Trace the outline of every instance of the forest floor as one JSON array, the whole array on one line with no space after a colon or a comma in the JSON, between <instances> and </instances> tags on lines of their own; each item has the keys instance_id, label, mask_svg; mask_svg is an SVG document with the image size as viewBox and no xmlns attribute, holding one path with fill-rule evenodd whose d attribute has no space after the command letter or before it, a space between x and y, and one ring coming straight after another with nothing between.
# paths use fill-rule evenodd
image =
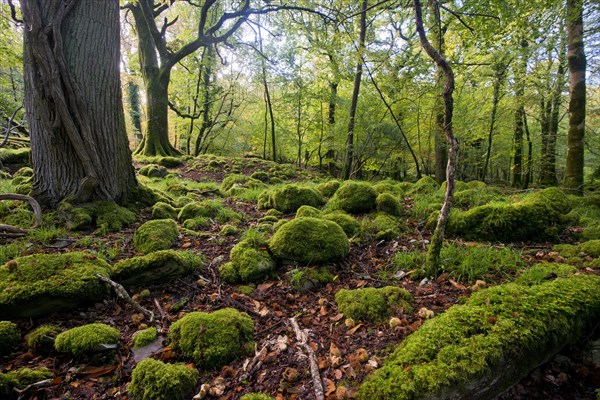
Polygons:
<instances>
[{"instance_id":1,"label":"forest floor","mask_svg":"<svg viewBox=\"0 0 600 400\"><path fill-rule=\"evenodd\" d=\"M473 282L456 282L446 275L427 283L405 277L398 279L383 273L396 251L416 249L424 251L430 235L418 221L408 220L409 232L394 240L352 245L350 256L341 263L333 266L335 280L324 287L301 293L291 288L282 271L278 277L259 283L250 294L243 294L237 286L220 283L218 263L229 258L229 252L240 236L223 237L219 235L220 226L214 223L201 238L182 234L174 248L203 254L208 262L195 276L189 276L172 283L140 288L150 290L151 296L140 299L140 304L160 317L154 322L161 328L165 338L171 323L191 311L212 311L226 307L232 307L249 314L254 320L257 351L266 346L267 350L261 354L259 367L249 374L244 371L246 360L240 359L217 371L201 372L200 383L211 385L209 398L236 399L249 392L264 392L278 399L314 399L313 385L307 360L290 325L290 318L295 317L301 328L309 331L309 344L316 354L327 399L352 398L360 383L369 372L377 367L394 346L420 327L425 318L417 312L424 307L438 315L471 294ZM52 314L33 320L18 322L22 332L28 332L41 324L54 323L65 329L95 322L103 322L118 328L124 337L116 351L77 358L57 353L33 354L23 345L9 357L0 360L3 372L23 367L48 367L56 377L48 387L32 387L21 395L24 399L125 399L136 357L145 356L133 351L131 338L141 322L152 325L127 304L114 297L88 309L69 313ZM576 345L565 349L548 363L537 368L500 398L505 399L596 399L595 390L600 387L600 370L588 366L582 358L583 339ZM334 294L342 288L381 287L389 284L398 285L408 290L415 299L414 311L400 316L401 324L393 328L388 325L363 322L347 327L344 315L337 310ZM119 232L102 235L86 232L95 240L82 242L81 235L60 237L45 245L33 244L27 253L53 253L83 250L100 252L107 248L115 249L108 258L111 263L135 255L132 240L134 230L151 217L146 211L137 223ZM256 225L266 210L258 210L255 202L228 197L223 200L226 206L243 215L239 233ZM199 182L222 182L225 172L205 169L196 164L193 170L184 165L174 170L180 177ZM526 262L531 264L551 257L551 243L519 244ZM165 341L151 352L156 359L172 361L177 356ZM185 298L189 299L180 311L172 312L171 307ZM501 276L488 279L488 284L502 283L506 278ZM240 172L249 175L262 165L257 164ZM404 207L411 208L411 199L405 199ZM368 363L363 357L366 349Z\"/></svg>"}]
</instances>

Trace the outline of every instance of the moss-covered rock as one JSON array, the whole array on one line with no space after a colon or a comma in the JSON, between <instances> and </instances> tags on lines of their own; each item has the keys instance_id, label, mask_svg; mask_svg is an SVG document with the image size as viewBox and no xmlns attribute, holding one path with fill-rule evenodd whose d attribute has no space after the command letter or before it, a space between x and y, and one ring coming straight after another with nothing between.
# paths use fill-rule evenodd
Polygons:
<instances>
[{"instance_id":1,"label":"moss-covered rock","mask_svg":"<svg viewBox=\"0 0 600 400\"><path fill-rule=\"evenodd\" d=\"M46 350L52 347L55 339L57 335L61 332L61 328L59 326L51 324L47 324L40 326L28 334L26 338L26 342L28 347L31 351L36 352Z\"/></svg>"},{"instance_id":2,"label":"moss-covered rock","mask_svg":"<svg viewBox=\"0 0 600 400\"><path fill-rule=\"evenodd\" d=\"M96 227L99 233L116 232L131 224L137 220L137 215L129 209L120 206L113 202L101 201L75 206L67 202L63 202L59 205L58 214L59 219L63 221L68 229L73 230L85 230Z\"/></svg>"},{"instance_id":3,"label":"moss-covered rock","mask_svg":"<svg viewBox=\"0 0 600 400\"><path fill-rule=\"evenodd\" d=\"M317 190L310 187L303 187L291 184L279 188L272 193L272 207L284 213L291 213L296 212L301 205L306 205L314 207L319 207L324 204L324 200L321 194Z\"/></svg>"},{"instance_id":4,"label":"moss-covered rock","mask_svg":"<svg viewBox=\"0 0 600 400\"><path fill-rule=\"evenodd\" d=\"M68 353L77 356L85 353L105 350L105 345L113 346L117 344L122 334L116 329L108 325L101 323L93 323L70 329L57 335L54 343L55 349L59 352Z\"/></svg>"},{"instance_id":5,"label":"moss-covered rock","mask_svg":"<svg viewBox=\"0 0 600 400\"><path fill-rule=\"evenodd\" d=\"M253 179L255 179L265 183L269 182L270 178L270 174L264 171L255 171L250 177Z\"/></svg>"},{"instance_id":6,"label":"moss-covered rock","mask_svg":"<svg viewBox=\"0 0 600 400\"><path fill-rule=\"evenodd\" d=\"M254 325L252 319L246 314L231 308L226 308L211 313L197 312L191 312L171 325L169 337L170 336L173 348L183 356L192 359L200 366L211 369L219 368L237 358L248 354L253 351L252 337L254 332Z\"/></svg>"},{"instance_id":7,"label":"moss-covered rock","mask_svg":"<svg viewBox=\"0 0 600 400\"><path fill-rule=\"evenodd\" d=\"M177 219L178 213L178 209L167 203L163 202L156 202L152 208L152 218L155 219L173 219L173 220Z\"/></svg>"},{"instance_id":8,"label":"moss-covered rock","mask_svg":"<svg viewBox=\"0 0 600 400\"><path fill-rule=\"evenodd\" d=\"M14 389L23 389L32 384L52 377L52 373L46 368L38 368L34 369L26 368L19 368L21 369L11 371L4 373L0 373L0 396L4 399L9 399L16 398L16 393Z\"/></svg>"},{"instance_id":9,"label":"moss-covered rock","mask_svg":"<svg viewBox=\"0 0 600 400\"><path fill-rule=\"evenodd\" d=\"M291 285L296 291L304 292L324 286L328 283L333 282L334 276L332 272L326 267L314 268L295 268L287 273Z\"/></svg>"},{"instance_id":10,"label":"moss-covered rock","mask_svg":"<svg viewBox=\"0 0 600 400\"><path fill-rule=\"evenodd\" d=\"M487 204L493 201L501 201L501 196L497 189L484 186L483 188L475 189L468 189L455 193L453 203L457 208L467 209Z\"/></svg>"},{"instance_id":11,"label":"moss-covered rock","mask_svg":"<svg viewBox=\"0 0 600 400\"><path fill-rule=\"evenodd\" d=\"M11 148L0 148L0 164L12 165L25 164L29 163L31 151L29 148L9 149Z\"/></svg>"},{"instance_id":12,"label":"moss-covered rock","mask_svg":"<svg viewBox=\"0 0 600 400\"><path fill-rule=\"evenodd\" d=\"M373 188L380 194L384 193L388 193L393 195L395 196L399 195L403 193L403 190L398 187L400 186L397 186L396 182L387 180L385 181L381 181L373 185Z\"/></svg>"},{"instance_id":13,"label":"moss-covered rock","mask_svg":"<svg viewBox=\"0 0 600 400\"><path fill-rule=\"evenodd\" d=\"M342 211L336 211L322 215L324 219L329 220L334 222L338 224L343 230L346 234L348 238L351 238L358 234L361 228L360 223L352 216Z\"/></svg>"},{"instance_id":14,"label":"moss-covered rock","mask_svg":"<svg viewBox=\"0 0 600 400\"><path fill-rule=\"evenodd\" d=\"M203 217L194 217L196 218L186 219L182 224L184 228L189 230L196 231L200 231L208 229L211 225L211 221L209 218Z\"/></svg>"},{"instance_id":15,"label":"moss-covered rock","mask_svg":"<svg viewBox=\"0 0 600 400\"><path fill-rule=\"evenodd\" d=\"M367 288L350 290L346 289L342 289L336 293L335 298L339 310L345 314L346 316L355 320L361 320L375 322L384 322L397 313L410 313L412 310L410 303L412 303L412 298L409 292L402 288L394 286L388 286L381 288Z\"/></svg>"},{"instance_id":16,"label":"moss-covered rock","mask_svg":"<svg viewBox=\"0 0 600 400\"><path fill-rule=\"evenodd\" d=\"M582 252L589 256L594 257L600 257L600 240L589 240L578 245L578 249Z\"/></svg>"},{"instance_id":17,"label":"moss-covered rock","mask_svg":"<svg viewBox=\"0 0 600 400\"><path fill-rule=\"evenodd\" d=\"M144 176L157 178L161 178L165 177L168 173L167 169L163 166L155 164L148 164L139 169L138 174Z\"/></svg>"},{"instance_id":18,"label":"moss-covered rock","mask_svg":"<svg viewBox=\"0 0 600 400\"><path fill-rule=\"evenodd\" d=\"M570 265L555 263L544 263L540 264L536 264L525 270L515 279L515 283L526 285L536 285L544 283L546 281L560 277L567 277L573 275L577 272L577 268Z\"/></svg>"},{"instance_id":19,"label":"moss-covered rock","mask_svg":"<svg viewBox=\"0 0 600 400\"><path fill-rule=\"evenodd\" d=\"M270 396L266 394L260 393L249 393L244 395L239 399L242 400L273 400L273 397Z\"/></svg>"},{"instance_id":20,"label":"moss-covered rock","mask_svg":"<svg viewBox=\"0 0 600 400\"><path fill-rule=\"evenodd\" d=\"M376 209L377 205L376 201L378 194L376 190L369 184L365 182L347 181L336 191L329 204L332 209L340 209L353 214L367 213Z\"/></svg>"},{"instance_id":21,"label":"moss-covered rock","mask_svg":"<svg viewBox=\"0 0 600 400\"><path fill-rule=\"evenodd\" d=\"M226 224L221 227L219 234L222 236L234 236L238 234L240 229L233 225Z\"/></svg>"},{"instance_id":22,"label":"moss-covered rock","mask_svg":"<svg viewBox=\"0 0 600 400\"><path fill-rule=\"evenodd\" d=\"M200 217L211 218L215 218L223 207L223 205L216 201L206 201L202 202L194 202L186 204L180 211L177 217L179 221L186 221L184 220Z\"/></svg>"},{"instance_id":23,"label":"moss-covered rock","mask_svg":"<svg viewBox=\"0 0 600 400\"><path fill-rule=\"evenodd\" d=\"M389 193L385 192L378 195L376 199L377 209L379 212L383 212L390 215L395 216L400 216L402 212L402 207L398 199L393 195Z\"/></svg>"},{"instance_id":24,"label":"moss-covered rock","mask_svg":"<svg viewBox=\"0 0 600 400\"><path fill-rule=\"evenodd\" d=\"M134 333L133 338L133 347L134 349L146 346L154 341L158 338L158 332L156 327L150 327Z\"/></svg>"},{"instance_id":25,"label":"moss-covered rock","mask_svg":"<svg viewBox=\"0 0 600 400\"><path fill-rule=\"evenodd\" d=\"M203 261L202 257L184 251L166 250L159 250L143 256L134 257L120 261L114 265L111 275L113 279L125 286L138 286L173 281L181 277L189 274L202 265Z\"/></svg>"},{"instance_id":26,"label":"moss-covered rock","mask_svg":"<svg viewBox=\"0 0 600 400\"><path fill-rule=\"evenodd\" d=\"M363 400L390 399L491 399L516 383L531 370L549 359L564 346L577 341L584 330L600 319L600 276L574 276L531 286L512 284L500 285L474 293L463 305L456 305L429 321L403 341L400 345L384 362L384 366L373 374L361 385L358 398Z\"/></svg>"},{"instance_id":27,"label":"moss-covered rock","mask_svg":"<svg viewBox=\"0 0 600 400\"><path fill-rule=\"evenodd\" d=\"M132 400L184 400L189 398L198 381L199 375L197 370L184 364L169 364L156 360L150 358L146 358L136 365L132 373L132 379L127 389Z\"/></svg>"},{"instance_id":28,"label":"moss-covered rock","mask_svg":"<svg viewBox=\"0 0 600 400\"><path fill-rule=\"evenodd\" d=\"M258 281L275 269L276 265L275 261L267 251L265 242L247 239L241 241L233 247L230 253L231 262L223 265L220 270L222 279L227 282L232 283L245 283Z\"/></svg>"},{"instance_id":29,"label":"moss-covered rock","mask_svg":"<svg viewBox=\"0 0 600 400\"><path fill-rule=\"evenodd\" d=\"M146 222L137 229L133 237L135 249L144 254L159 250L165 250L171 248L176 241L179 235L176 222L170 219L159 219Z\"/></svg>"},{"instance_id":30,"label":"moss-covered rock","mask_svg":"<svg viewBox=\"0 0 600 400\"><path fill-rule=\"evenodd\" d=\"M438 191L440 186L434 179L428 176L425 176L420 179L407 191L407 195L411 196L422 195L432 193Z\"/></svg>"},{"instance_id":31,"label":"moss-covered rock","mask_svg":"<svg viewBox=\"0 0 600 400\"><path fill-rule=\"evenodd\" d=\"M300 207L299 207L296 213L295 217L297 218L306 217L310 217L319 218L322 216L322 212L318 209L314 207L308 205L304 205Z\"/></svg>"},{"instance_id":32,"label":"moss-covered rock","mask_svg":"<svg viewBox=\"0 0 600 400\"><path fill-rule=\"evenodd\" d=\"M469 185L468 184L464 182L459 180L455 180L455 187L454 189L455 193L461 192L461 191L469 189ZM443 193L445 193L447 186L447 181L444 181L440 186L439 190Z\"/></svg>"},{"instance_id":33,"label":"moss-covered rock","mask_svg":"<svg viewBox=\"0 0 600 400\"><path fill-rule=\"evenodd\" d=\"M266 188L267 186L261 181L242 174L228 174L223 180L221 184L221 191L228 193L233 189L237 189L241 188L248 189L255 189Z\"/></svg>"},{"instance_id":34,"label":"moss-covered rock","mask_svg":"<svg viewBox=\"0 0 600 400\"><path fill-rule=\"evenodd\" d=\"M293 220L281 226L273 236L268 245L276 258L306 265L315 264L321 264L338 261L346 257L349 252L349 240L340 226L331 221L315 218L305 217Z\"/></svg>"},{"instance_id":35,"label":"moss-covered rock","mask_svg":"<svg viewBox=\"0 0 600 400\"><path fill-rule=\"evenodd\" d=\"M535 193L531 195L532 198L540 201L544 201L556 211L560 214L566 214L570 212L572 208L572 203L568 196L564 192L559 189L555 187L550 187Z\"/></svg>"},{"instance_id":36,"label":"moss-covered rock","mask_svg":"<svg viewBox=\"0 0 600 400\"><path fill-rule=\"evenodd\" d=\"M0 321L0 356L7 355L13 352L20 342L21 340L21 333L16 324L12 322L8 321Z\"/></svg>"},{"instance_id":37,"label":"moss-covered rock","mask_svg":"<svg viewBox=\"0 0 600 400\"><path fill-rule=\"evenodd\" d=\"M338 180L331 180L326 182L319 184L316 188L323 196L328 198L332 197L339 188L341 184Z\"/></svg>"},{"instance_id":38,"label":"moss-covered rock","mask_svg":"<svg viewBox=\"0 0 600 400\"><path fill-rule=\"evenodd\" d=\"M362 230L361 234L363 235L362 239L368 241L373 239L378 240L391 240L399 237L406 228L406 223L403 219L384 213L378 213L373 217L367 217L363 219L361 228Z\"/></svg>"},{"instance_id":39,"label":"moss-covered rock","mask_svg":"<svg viewBox=\"0 0 600 400\"><path fill-rule=\"evenodd\" d=\"M97 279L96 274L108 276L110 272L110 266L106 261L99 259L94 255L82 252L74 252L61 254L38 254L14 259L0 267L0 317L5 319L36 317L51 312L72 310L83 305L102 300L108 293L106 286Z\"/></svg>"},{"instance_id":40,"label":"moss-covered rock","mask_svg":"<svg viewBox=\"0 0 600 400\"><path fill-rule=\"evenodd\" d=\"M183 163L183 159L178 157L172 157L166 156L168 157L161 157L156 160L157 163L162 166L168 168L175 168L179 166Z\"/></svg>"}]
</instances>

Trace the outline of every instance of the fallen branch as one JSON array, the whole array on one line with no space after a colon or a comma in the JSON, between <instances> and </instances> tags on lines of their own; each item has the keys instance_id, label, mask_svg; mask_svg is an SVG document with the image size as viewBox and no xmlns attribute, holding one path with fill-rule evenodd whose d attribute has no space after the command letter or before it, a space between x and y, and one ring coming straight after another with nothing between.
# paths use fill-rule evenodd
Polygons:
<instances>
[{"instance_id":1,"label":"fallen branch","mask_svg":"<svg viewBox=\"0 0 600 400\"><path fill-rule=\"evenodd\" d=\"M0 237L5 238L15 238L22 237L27 235L27 230L26 230L9 225L0 224Z\"/></svg>"},{"instance_id":2,"label":"fallen branch","mask_svg":"<svg viewBox=\"0 0 600 400\"><path fill-rule=\"evenodd\" d=\"M124 300L129 304L137 311L145 315L152 322L154 318L154 313L142 307L130 297L125 288L120 284L110 279L99 274L95 275L102 281L110 285L114 290L118 297Z\"/></svg>"},{"instance_id":3,"label":"fallen branch","mask_svg":"<svg viewBox=\"0 0 600 400\"><path fill-rule=\"evenodd\" d=\"M164 311L160 305L160 304L156 298L153 300L154 304L159 312L160 316L161 316L161 320L163 320L163 321L168 318L167 317Z\"/></svg>"},{"instance_id":4,"label":"fallen branch","mask_svg":"<svg viewBox=\"0 0 600 400\"><path fill-rule=\"evenodd\" d=\"M239 380L242 381L246 380L251 377L254 372L259 369L262 364L262 361L267 354L268 346L264 345L260 351L256 353L254 357L248 364L244 369L246 371L240 376Z\"/></svg>"},{"instance_id":5,"label":"fallen branch","mask_svg":"<svg viewBox=\"0 0 600 400\"><path fill-rule=\"evenodd\" d=\"M301 330L294 316L290 320L290 321L296 336L299 345L304 348L308 356L309 360L310 370L313 381L314 389L316 400L325 400L323 386L319 371L317 359L315 354L312 348L308 343L308 335L305 330Z\"/></svg>"}]
</instances>

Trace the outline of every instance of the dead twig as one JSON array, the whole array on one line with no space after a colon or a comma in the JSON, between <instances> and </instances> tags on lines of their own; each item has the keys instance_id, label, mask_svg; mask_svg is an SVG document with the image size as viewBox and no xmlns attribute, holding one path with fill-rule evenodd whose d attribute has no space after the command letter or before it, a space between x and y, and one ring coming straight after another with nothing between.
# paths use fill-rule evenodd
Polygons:
<instances>
[{"instance_id":1,"label":"dead twig","mask_svg":"<svg viewBox=\"0 0 600 400\"><path fill-rule=\"evenodd\" d=\"M306 330L301 330L295 317L290 318L290 322L295 333L298 343L305 351L309 359L310 370L313 381L314 391L316 400L325 400L323 386L319 371L317 358L312 348L308 343L308 335Z\"/></svg>"},{"instance_id":2,"label":"dead twig","mask_svg":"<svg viewBox=\"0 0 600 400\"><path fill-rule=\"evenodd\" d=\"M245 372L240 376L239 380L242 381L246 380L251 377L254 372L260 368L262 364L262 360L264 359L267 354L268 350L268 345L265 344L260 351L256 353L254 357L248 364L244 369Z\"/></svg>"},{"instance_id":3,"label":"dead twig","mask_svg":"<svg viewBox=\"0 0 600 400\"><path fill-rule=\"evenodd\" d=\"M99 274L95 275L102 281L110 285L114 290L118 297L124 300L129 304L137 311L145 315L152 322L154 318L153 312L146 309L140 306L140 304L133 300L129 295L124 287L120 284L110 279Z\"/></svg>"},{"instance_id":4,"label":"dead twig","mask_svg":"<svg viewBox=\"0 0 600 400\"><path fill-rule=\"evenodd\" d=\"M161 320L163 320L167 319L166 315L160 304L156 298L154 298L153 302L159 313L161 317Z\"/></svg>"}]
</instances>

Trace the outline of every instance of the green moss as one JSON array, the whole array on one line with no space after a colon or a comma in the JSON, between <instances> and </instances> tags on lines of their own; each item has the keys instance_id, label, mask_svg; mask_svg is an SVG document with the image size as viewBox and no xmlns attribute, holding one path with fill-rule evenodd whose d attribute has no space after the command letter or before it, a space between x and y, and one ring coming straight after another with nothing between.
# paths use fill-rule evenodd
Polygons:
<instances>
[{"instance_id":1,"label":"green moss","mask_svg":"<svg viewBox=\"0 0 600 400\"><path fill-rule=\"evenodd\" d=\"M52 373L46 368L38 368L34 369L26 368L20 368L20 369L4 373L0 373L0 395L5 397L3 398L12 398L15 394L14 389L23 389L32 384L52 377Z\"/></svg>"},{"instance_id":2,"label":"green moss","mask_svg":"<svg viewBox=\"0 0 600 400\"><path fill-rule=\"evenodd\" d=\"M319 218L322 216L322 212L318 209L314 207L308 205L304 205L300 207L299 207L296 212L296 218L306 217L310 217Z\"/></svg>"},{"instance_id":3,"label":"green moss","mask_svg":"<svg viewBox=\"0 0 600 400\"><path fill-rule=\"evenodd\" d=\"M216 201L207 201L203 202L194 202L186 204L180 211L177 217L179 221L184 221L188 219L192 219L198 217L210 218L214 218L219 212L223 208L222 204Z\"/></svg>"},{"instance_id":4,"label":"green moss","mask_svg":"<svg viewBox=\"0 0 600 400\"><path fill-rule=\"evenodd\" d=\"M595 240L600 239L600 223L595 223L597 224L593 224L586 226L581 234L581 237L586 240Z\"/></svg>"},{"instance_id":5,"label":"green moss","mask_svg":"<svg viewBox=\"0 0 600 400\"><path fill-rule=\"evenodd\" d=\"M263 190L259 195L257 201L257 208L260 209L271 209L274 207L273 192L272 190L266 189L268 190Z\"/></svg>"},{"instance_id":6,"label":"green moss","mask_svg":"<svg viewBox=\"0 0 600 400\"><path fill-rule=\"evenodd\" d=\"M152 208L152 219L177 219L178 214L178 210L170 204L163 202L156 202Z\"/></svg>"},{"instance_id":7,"label":"green moss","mask_svg":"<svg viewBox=\"0 0 600 400\"><path fill-rule=\"evenodd\" d=\"M166 176L168 172L166 168L162 166L155 164L148 164L139 169L138 174L144 176L158 178L162 178Z\"/></svg>"},{"instance_id":8,"label":"green moss","mask_svg":"<svg viewBox=\"0 0 600 400\"><path fill-rule=\"evenodd\" d=\"M242 400L272 400L274 399L270 396L266 394L260 393L249 393L244 395L239 399Z\"/></svg>"},{"instance_id":9,"label":"green moss","mask_svg":"<svg viewBox=\"0 0 600 400\"><path fill-rule=\"evenodd\" d=\"M187 229L195 231L201 231L207 229L211 226L211 222L209 218L203 217L193 217L195 218L187 219L185 220L182 225L185 229Z\"/></svg>"},{"instance_id":10,"label":"green moss","mask_svg":"<svg viewBox=\"0 0 600 400\"><path fill-rule=\"evenodd\" d=\"M154 341L158 338L158 332L156 327L149 327L149 328L136 332L133 337L133 345L134 349L146 346Z\"/></svg>"},{"instance_id":11,"label":"green moss","mask_svg":"<svg viewBox=\"0 0 600 400\"><path fill-rule=\"evenodd\" d=\"M144 256L134 257L120 261L114 265L111 275L112 279L117 281L125 286L142 285L154 283L169 282L189 274L196 269L203 263L202 257L185 251L165 250L160 250L148 254Z\"/></svg>"},{"instance_id":12,"label":"green moss","mask_svg":"<svg viewBox=\"0 0 600 400\"><path fill-rule=\"evenodd\" d=\"M241 356L247 355L253 346L252 338L254 331L254 325L252 319L246 314L231 308L226 308L211 313L197 312L192 312L171 325L170 336L174 350L183 356L192 359L201 367L212 369L219 368Z\"/></svg>"},{"instance_id":13,"label":"green moss","mask_svg":"<svg viewBox=\"0 0 600 400\"><path fill-rule=\"evenodd\" d=\"M369 184L365 182L347 181L336 191L334 196L331 198L329 206L333 209L340 209L353 214L367 213L376 209L377 205L376 201L378 194L376 190Z\"/></svg>"},{"instance_id":14,"label":"green moss","mask_svg":"<svg viewBox=\"0 0 600 400\"><path fill-rule=\"evenodd\" d=\"M220 234L220 235L225 236L234 236L238 234L240 229L233 225L224 225L221 227Z\"/></svg>"},{"instance_id":15,"label":"green moss","mask_svg":"<svg viewBox=\"0 0 600 400\"><path fill-rule=\"evenodd\" d=\"M314 207L319 207L324 204L324 200L320 193L315 189L308 187L303 187L295 185L286 185L274 191L272 195L272 207L286 214L296 212L302 205L306 205Z\"/></svg>"},{"instance_id":16,"label":"green moss","mask_svg":"<svg viewBox=\"0 0 600 400\"><path fill-rule=\"evenodd\" d=\"M58 214L59 219L63 221L68 229L73 230L86 230L96 226L99 233L116 232L131 224L137 220L137 215L129 209L120 206L113 202L95 202L77 206L74 206L67 202L63 202L59 205Z\"/></svg>"},{"instance_id":17,"label":"green moss","mask_svg":"<svg viewBox=\"0 0 600 400\"><path fill-rule=\"evenodd\" d=\"M257 179L252 178L248 176L239 174L228 174L223 180L221 186L221 191L229 193L227 194L233 195L232 190L243 188L243 189L258 188L266 188L266 185L264 183Z\"/></svg>"},{"instance_id":18,"label":"green moss","mask_svg":"<svg viewBox=\"0 0 600 400\"><path fill-rule=\"evenodd\" d=\"M265 223L275 223L279 221L279 218L274 216L267 215L263 217L257 220L259 221L256 221L260 224Z\"/></svg>"},{"instance_id":19,"label":"green moss","mask_svg":"<svg viewBox=\"0 0 600 400\"><path fill-rule=\"evenodd\" d=\"M346 234L348 238L351 238L358 234L361 228L360 223L352 216L342 211L336 211L323 215L323 219L335 222L341 227Z\"/></svg>"},{"instance_id":20,"label":"green moss","mask_svg":"<svg viewBox=\"0 0 600 400\"><path fill-rule=\"evenodd\" d=\"M176 157L162 157L157 160L158 164L167 168L175 168L179 166L183 163L183 159Z\"/></svg>"},{"instance_id":21,"label":"green moss","mask_svg":"<svg viewBox=\"0 0 600 400\"><path fill-rule=\"evenodd\" d=\"M102 323L93 323L70 329L59 334L56 337L54 346L57 351L71 354L77 356L89 352L93 352L102 348L102 345L116 345L121 337L121 333L117 329Z\"/></svg>"},{"instance_id":22,"label":"green moss","mask_svg":"<svg viewBox=\"0 0 600 400\"><path fill-rule=\"evenodd\" d=\"M18 194L27 195L31 195L32 191L32 181L28 181L23 183L19 184L14 187L14 193Z\"/></svg>"},{"instance_id":23,"label":"green moss","mask_svg":"<svg viewBox=\"0 0 600 400\"><path fill-rule=\"evenodd\" d=\"M61 331L61 327L51 324L46 324L37 328L28 334L26 338L27 345L30 350L36 352L49 348L51 344L53 344L55 338Z\"/></svg>"},{"instance_id":24,"label":"green moss","mask_svg":"<svg viewBox=\"0 0 600 400\"><path fill-rule=\"evenodd\" d=\"M555 187L550 187L535 193L531 195L532 198L539 201L544 201L556 211L560 214L566 214L570 212L572 208L572 200L564 192L559 189Z\"/></svg>"},{"instance_id":25,"label":"green moss","mask_svg":"<svg viewBox=\"0 0 600 400\"><path fill-rule=\"evenodd\" d=\"M536 264L525 270L515 279L515 283L526 285L536 285L544 283L545 281L559 277L567 277L577 273L577 268L566 264L550 263L543 263L541 264Z\"/></svg>"},{"instance_id":26,"label":"green moss","mask_svg":"<svg viewBox=\"0 0 600 400\"><path fill-rule=\"evenodd\" d=\"M132 379L128 387L128 391L132 400L184 400L189 398L198 381L199 375L197 370L183 364L168 364L150 358L146 358L136 365L132 373Z\"/></svg>"},{"instance_id":27,"label":"green moss","mask_svg":"<svg viewBox=\"0 0 600 400\"><path fill-rule=\"evenodd\" d=\"M258 281L275 269L276 265L275 262L266 249L266 246L264 242L247 239L241 241L233 247L230 253L231 263L223 267L226 271L221 270L221 276L224 281L231 283L245 283Z\"/></svg>"},{"instance_id":28,"label":"green moss","mask_svg":"<svg viewBox=\"0 0 600 400\"><path fill-rule=\"evenodd\" d=\"M481 181L475 180L467 182L467 185L469 189L482 189L488 186L487 185L487 184Z\"/></svg>"},{"instance_id":29,"label":"green moss","mask_svg":"<svg viewBox=\"0 0 600 400\"><path fill-rule=\"evenodd\" d=\"M500 201L502 198L497 189L484 186L482 189L468 189L455 193L454 198L454 205L459 208L467 209L487 204L493 201Z\"/></svg>"},{"instance_id":30,"label":"green moss","mask_svg":"<svg viewBox=\"0 0 600 400\"><path fill-rule=\"evenodd\" d=\"M350 290L342 289L336 293L335 298L339 310L347 317L357 320L361 320L375 322L384 322L394 315L402 312L409 313L413 310L411 306L412 298L409 292L399 287L393 286L388 286L381 288L367 288Z\"/></svg>"},{"instance_id":31,"label":"green moss","mask_svg":"<svg viewBox=\"0 0 600 400\"><path fill-rule=\"evenodd\" d=\"M383 213L377 213L374 218L369 217L365 217L362 222L360 235L363 241L378 240L391 240L399 237L406 229L406 223L403 219Z\"/></svg>"},{"instance_id":32,"label":"green moss","mask_svg":"<svg viewBox=\"0 0 600 400\"><path fill-rule=\"evenodd\" d=\"M591 240L582 243L578 245L579 250L584 253L592 257L600 257L600 240Z\"/></svg>"},{"instance_id":33,"label":"green moss","mask_svg":"<svg viewBox=\"0 0 600 400\"><path fill-rule=\"evenodd\" d=\"M478 398L493 398L515 383L552 353L567 344L577 341L585 328L600 318L600 276L575 276L570 278L559 279L539 285L529 286L514 284L501 285L475 293L462 305L456 305L429 321L403 341L400 345L385 361L384 366L373 374L361 385L358 398L363 400L390 399L463 398L474 398L477 391Z\"/></svg>"},{"instance_id":34,"label":"green moss","mask_svg":"<svg viewBox=\"0 0 600 400\"><path fill-rule=\"evenodd\" d=\"M334 275L325 267L321 267L319 268L296 268L287 273L292 287L297 291L304 292L323 286L334 281Z\"/></svg>"},{"instance_id":35,"label":"green moss","mask_svg":"<svg viewBox=\"0 0 600 400\"><path fill-rule=\"evenodd\" d=\"M96 274L109 275L110 267L106 261L97 258L92 254L80 252L59 254L38 254L14 259L0 267L0 318L19 318L39 316L49 312L71 310L85 304L102 300L108 293L106 286L96 278Z\"/></svg>"},{"instance_id":36,"label":"green moss","mask_svg":"<svg viewBox=\"0 0 600 400\"><path fill-rule=\"evenodd\" d=\"M376 200L377 206L377 210L393 216L400 216L402 212L402 207L400 203L397 198L393 195L387 192L381 194L377 196Z\"/></svg>"},{"instance_id":37,"label":"green moss","mask_svg":"<svg viewBox=\"0 0 600 400\"><path fill-rule=\"evenodd\" d=\"M399 186L398 187L396 183L397 182L385 180L387 181L382 181L377 183L373 185L373 188L380 194L384 193L388 193L393 195L395 196L400 195L404 192L403 191Z\"/></svg>"},{"instance_id":38,"label":"green moss","mask_svg":"<svg viewBox=\"0 0 600 400\"><path fill-rule=\"evenodd\" d=\"M280 211L275 209L269 209L265 214L265 216L269 216L280 217L284 214Z\"/></svg>"},{"instance_id":39,"label":"green moss","mask_svg":"<svg viewBox=\"0 0 600 400\"><path fill-rule=\"evenodd\" d=\"M133 236L134 246L136 250L144 254L159 250L165 250L170 248L176 241L179 235L176 222L169 219L158 219L146 222L137 229Z\"/></svg>"},{"instance_id":40,"label":"green moss","mask_svg":"<svg viewBox=\"0 0 600 400\"><path fill-rule=\"evenodd\" d=\"M270 176L270 174L266 172L262 171L255 171L250 177L253 179L255 179L265 183L269 182Z\"/></svg>"},{"instance_id":41,"label":"green moss","mask_svg":"<svg viewBox=\"0 0 600 400\"><path fill-rule=\"evenodd\" d=\"M269 242L269 246L274 256L279 259L305 264L321 264L338 261L346 257L349 252L349 243L346 235L340 226L331 221L307 217L292 220L280 227Z\"/></svg>"},{"instance_id":42,"label":"green moss","mask_svg":"<svg viewBox=\"0 0 600 400\"><path fill-rule=\"evenodd\" d=\"M0 165L3 164L9 165L18 164L25 164L29 163L30 156L31 150L28 148L10 149L12 148L0 148Z\"/></svg>"},{"instance_id":43,"label":"green moss","mask_svg":"<svg viewBox=\"0 0 600 400\"><path fill-rule=\"evenodd\" d=\"M0 356L7 355L13 352L20 342L21 340L21 333L16 324L12 322L8 321L0 321Z\"/></svg>"},{"instance_id":44,"label":"green moss","mask_svg":"<svg viewBox=\"0 0 600 400\"><path fill-rule=\"evenodd\" d=\"M331 180L317 185L316 189L325 197L329 198L333 196L340 186L340 182L336 180Z\"/></svg>"},{"instance_id":45,"label":"green moss","mask_svg":"<svg viewBox=\"0 0 600 400\"><path fill-rule=\"evenodd\" d=\"M271 229L273 233L277 232L281 226L282 226L288 222L290 222L289 221L285 219L282 219L273 224L272 229Z\"/></svg>"},{"instance_id":46,"label":"green moss","mask_svg":"<svg viewBox=\"0 0 600 400\"><path fill-rule=\"evenodd\" d=\"M428 176L424 176L415 183L406 194L410 196L421 195L426 194L438 191L440 186L434 179Z\"/></svg>"}]
</instances>

